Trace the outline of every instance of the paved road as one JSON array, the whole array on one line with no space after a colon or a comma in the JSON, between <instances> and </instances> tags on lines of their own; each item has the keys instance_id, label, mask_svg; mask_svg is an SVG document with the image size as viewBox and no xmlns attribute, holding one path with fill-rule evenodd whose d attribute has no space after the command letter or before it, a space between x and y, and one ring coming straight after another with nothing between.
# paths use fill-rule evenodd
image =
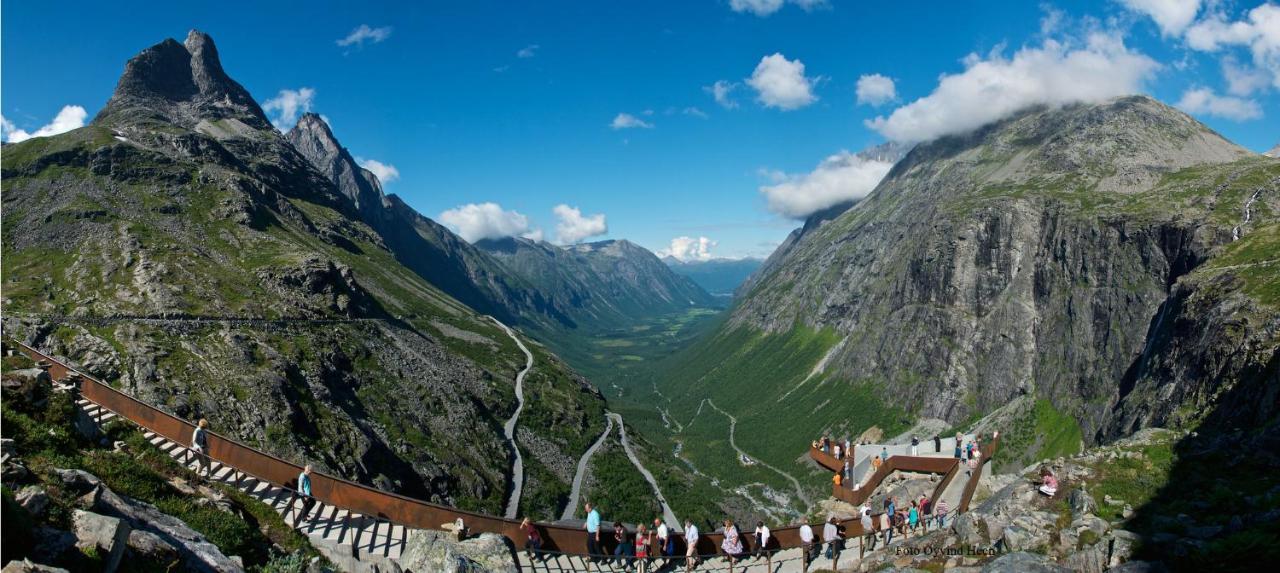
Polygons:
<instances>
[{"instance_id":1,"label":"paved road","mask_svg":"<svg viewBox=\"0 0 1280 573\"><path fill-rule=\"evenodd\" d=\"M604 442L612 430L613 426L613 418L606 416L607 427L594 444L592 444L579 460L575 476L571 488L569 499L562 514L561 519L572 519L579 504L580 491L583 479L590 459Z\"/></svg>"},{"instance_id":2,"label":"paved road","mask_svg":"<svg viewBox=\"0 0 1280 573\"><path fill-rule=\"evenodd\" d=\"M655 478L643 465L632 449L627 436L622 416L616 413L610 412L606 415L612 420L616 420L620 432L622 444L626 454L636 468L649 483L654 491L662 509L664 520L669 528L675 531L682 531L681 523L666 501Z\"/></svg>"},{"instance_id":3,"label":"paved road","mask_svg":"<svg viewBox=\"0 0 1280 573\"><path fill-rule=\"evenodd\" d=\"M710 399L704 399L705 403L728 418L730 421L729 438L732 448L736 451L739 456L745 456L754 460L761 465L779 474L791 482L795 489L797 495L805 505L805 510L807 513L809 507L812 507L813 503L805 493L798 480L790 474L771 465L758 458L747 453L737 446L735 439L736 422L736 418L730 414L716 406Z\"/></svg>"},{"instance_id":4,"label":"paved road","mask_svg":"<svg viewBox=\"0 0 1280 573\"><path fill-rule=\"evenodd\" d=\"M526 356L526 366L516 375L516 387L515 391L518 403L517 409L512 416L504 425L504 434L515 454L515 460L512 467L513 485L511 496L506 506L505 515L509 520L517 517L519 502L522 494L523 482L523 469L522 456L518 447L515 437L518 420L524 406L523 387L523 381L533 364L533 355L511 329L494 317L489 317L508 334Z\"/></svg>"}]
</instances>

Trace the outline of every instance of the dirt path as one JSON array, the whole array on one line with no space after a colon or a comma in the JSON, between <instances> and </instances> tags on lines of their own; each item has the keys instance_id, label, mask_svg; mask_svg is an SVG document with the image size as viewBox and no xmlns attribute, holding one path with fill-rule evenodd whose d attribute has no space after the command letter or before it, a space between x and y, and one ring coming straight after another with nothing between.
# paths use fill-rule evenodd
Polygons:
<instances>
[{"instance_id":1,"label":"dirt path","mask_svg":"<svg viewBox=\"0 0 1280 573\"><path fill-rule=\"evenodd\" d=\"M654 476L643 465L632 449L628 439L621 414L610 412L606 415L612 420L616 420L620 432L622 444L626 454L633 464L651 486L663 511L663 518L668 527L676 531L681 531L681 523L666 501Z\"/></svg>"},{"instance_id":2,"label":"dirt path","mask_svg":"<svg viewBox=\"0 0 1280 573\"><path fill-rule=\"evenodd\" d=\"M805 509L806 513L810 507L814 504L804 492L799 481L794 477L788 473L773 466L754 456L749 455L736 445L735 436L737 419L714 404L709 398L704 401L707 404L730 420L729 440L732 447L739 456L745 456L754 460L761 465L779 474L792 483L797 495L805 505Z\"/></svg>"}]
</instances>

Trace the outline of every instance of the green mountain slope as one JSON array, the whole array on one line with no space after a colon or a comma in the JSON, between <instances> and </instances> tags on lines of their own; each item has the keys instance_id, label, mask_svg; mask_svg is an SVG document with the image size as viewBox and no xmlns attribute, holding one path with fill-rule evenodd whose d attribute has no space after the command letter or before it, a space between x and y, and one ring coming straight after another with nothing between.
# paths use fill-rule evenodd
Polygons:
<instances>
[{"instance_id":1,"label":"green mountain slope","mask_svg":"<svg viewBox=\"0 0 1280 573\"><path fill-rule=\"evenodd\" d=\"M142 398L187 418L209 417L215 429L294 460L306 460L335 473L410 495L498 513L510 486L509 449L500 427L516 408L513 380L525 357L501 328L408 268L377 231L359 218L359 208L274 129L245 91L222 71L211 38L194 31L183 44L168 39L131 59L110 102L89 127L2 148L5 333L53 350ZM543 348L532 344L536 364L526 383L520 439L527 475L524 510L541 517L553 517L567 492L572 463L604 427L604 401L595 389Z\"/></svg>"}]
</instances>

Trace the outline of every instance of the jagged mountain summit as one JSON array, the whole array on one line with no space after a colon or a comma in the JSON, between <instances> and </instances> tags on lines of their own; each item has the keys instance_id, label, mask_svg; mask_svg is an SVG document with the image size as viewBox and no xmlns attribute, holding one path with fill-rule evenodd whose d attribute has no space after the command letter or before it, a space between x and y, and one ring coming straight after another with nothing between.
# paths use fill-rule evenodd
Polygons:
<instances>
[{"instance_id":1,"label":"jagged mountain summit","mask_svg":"<svg viewBox=\"0 0 1280 573\"><path fill-rule=\"evenodd\" d=\"M1280 144L1277 145L1263 154L1269 157L1276 158L1280 158Z\"/></svg>"},{"instance_id":2,"label":"jagged mountain summit","mask_svg":"<svg viewBox=\"0 0 1280 573\"><path fill-rule=\"evenodd\" d=\"M412 496L497 514L512 488L510 447L502 427L517 409L514 379L526 358L506 330L405 263L395 235L384 234L364 212L397 212L394 198L383 201L374 177L344 164L318 168L268 122L253 99L222 71L212 39L194 31L183 45L168 39L131 59L110 102L88 127L6 146L2 157L4 317L6 334L61 355L149 403L188 419L209 418L215 430L289 459ZM522 416L540 423L518 427L526 478L521 511L558 516L578 458L605 426L604 402L597 390L542 347L531 343L536 366L524 380L524 395L540 397L524 406ZM368 185L360 196L330 179L341 172ZM304 151L341 149L315 139Z\"/></svg>"},{"instance_id":3,"label":"jagged mountain summit","mask_svg":"<svg viewBox=\"0 0 1280 573\"><path fill-rule=\"evenodd\" d=\"M682 420L706 396L767 435L796 436L793 451L824 431L860 433L857 424L879 423L901 431L919 418L939 418L954 426L1003 408L1008 435L1000 459L1011 467L1089 442L1106 441L1149 425L1246 424L1274 416L1280 330L1280 301L1272 256L1280 242L1280 162L1253 155L1179 111L1146 97L1128 97L1097 104L1033 109L962 136L948 137L913 148L866 199L844 213L796 232L745 288L727 324L656 377L659 390L672 401L671 416Z\"/></svg>"}]
</instances>

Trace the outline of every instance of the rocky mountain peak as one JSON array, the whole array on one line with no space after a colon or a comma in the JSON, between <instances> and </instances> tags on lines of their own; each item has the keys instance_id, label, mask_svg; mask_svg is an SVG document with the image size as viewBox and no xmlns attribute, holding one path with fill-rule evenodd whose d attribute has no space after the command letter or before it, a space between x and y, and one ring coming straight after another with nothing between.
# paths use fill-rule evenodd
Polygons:
<instances>
[{"instance_id":1,"label":"rocky mountain peak","mask_svg":"<svg viewBox=\"0 0 1280 573\"><path fill-rule=\"evenodd\" d=\"M145 49L128 62L112 97L94 121L128 122L142 118L153 118L158 114L162 119L191 129L201 121L235 118L254 128L267 129L271 127L264 113L246 89L227 75L222 68L216 46L210 36L197 30L192 30L183 44L171 38Z\"/></svg>"},{"instance_id":2,"label":"rocky mountain peak","mask_svg":"<svg viewBox=\"0 0 1280 573\"><path fill-rule=\"evenodd\" d=\"M285 136L288 142L318 170L336 185L339 191L352 202L356 210L368 216L378 214L386 205L386 199L380 182L373 173L359 166L350 153L340 144L327 123L317 114L309 112L302 115L298 122Z\"/></svg>"},{"instance_id":3,"label":"rocky mountain peak","mask_svg":"<svg viewBox=\"0 0 1280 573\"><path fill-rule=\"evenodd\" d=\"M1280 143L1275 146L1268 151L1264 153L1267 157L1280 158Z\"/></svg>"}]
</instances>

